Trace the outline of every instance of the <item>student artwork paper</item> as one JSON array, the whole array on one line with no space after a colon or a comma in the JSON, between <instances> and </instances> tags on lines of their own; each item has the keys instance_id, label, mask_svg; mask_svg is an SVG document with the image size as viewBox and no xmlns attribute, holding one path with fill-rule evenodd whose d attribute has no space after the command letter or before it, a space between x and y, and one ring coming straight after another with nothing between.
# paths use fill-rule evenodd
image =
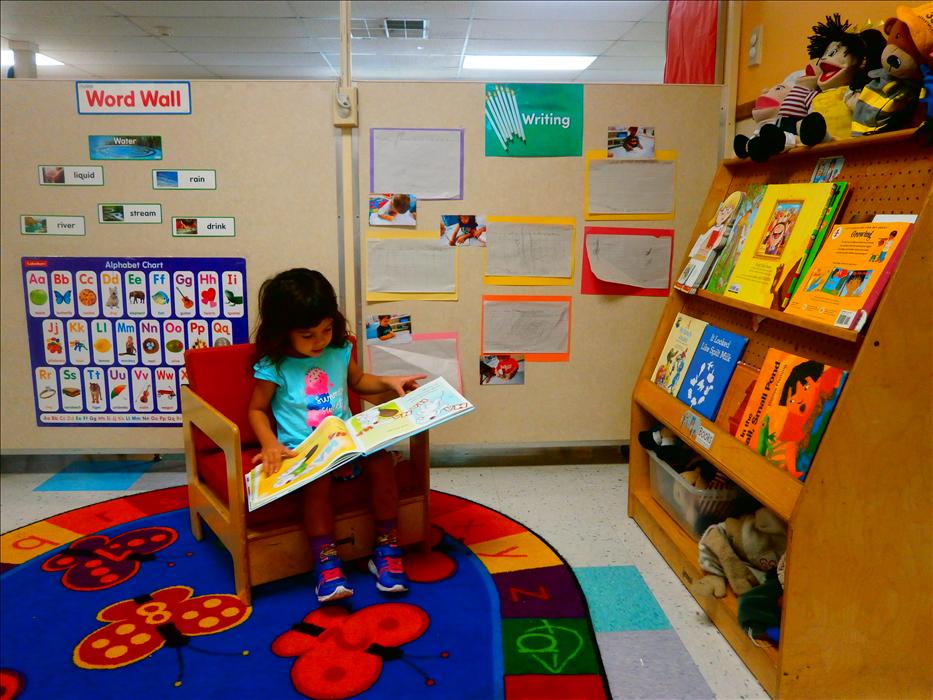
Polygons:
<instances>
[{"instance_id":1,"label":"student artwork paper","mask_svg":"<svg viewBox=\"0 0 933 700\"><path fill-rule=\"evenodd\" d=\"M371 167L369 192L411 193L420 199L463 199L463 129L403 129L373 128L370 132Z\"/></svg>"},{"instance_id":2,"label":"student artwork paper","mask_svg":"<svg viewBox=\"0 0 933 700\"><path fill-rule=\"evenodd\" d=\"M586 227L585 234L583 278L580 291L585 294L637 294L666 296L669 291L671 272L673 229L632 229L601 227Z\"/></svg>"},{"instance_id":3,"label":"student artwork paper","mask_svg":"<svg viewBox=\"0 0 933 700\"><path fill-rule=\"evenodd\" d=\"M456 292L456 249L440 244L433 236L429 238L368 238L367 243L367 290L370 295L374 293L441 293L452 294Z\"/></svg>"},{"instance_id":4,"label":"student artwork paper","mask_svg":"<svg viewBox=\"0 0 933 700\"><path fill-rule=\"evenodd\" d=\"M675 153L670 151L658 151L657 160L651 161L609 159L597 152L588 152L586 168L586 219L635 218L664 219L673 218L675 183Z\"/></svg>"},{"instance_id":5,"label":"student artwork paper","mask_svg":"<svg viewBox=\"0 0 933 700\"><path fill-rule=\"evenodd\" d=\"M420 383L425 383L441 376L462 393L462 379L459 358L458 333L435 333L433 334L412 334L410 343L403 345L377 345L372 342L367 343L369 358L369 371L378 375L401 375L426 374L427 378Z\"/></svg>"},{"instance_id":6,"label":"student artwork paper","mask_svg":"<svg viewBox=\"0 0 933 700\"><path fill-rule=\"evenodd\" d=\"M503 354L524 353L527 361L568 361L570 348L571 310L571 297L519 296L491 296L483 296L483 318L481 352L485 354Z\"/></svg>"},{"instance_id":7,"label":"student artwork paper","mask_svg":"<svg viewBox=\"0 0 933 700\"><path fill-rule=\"evenodd\" d=\"M506 277L563 278L569 282L573 272L573 260L574 226L571 219L569 223L555 224L513 221L508 222L489 219L487 226L486 276ZM507 280L491 282L486 283L501 284L518 284L523 282ZM539 280L524 283L539 284ZM544 284L551 283L545 279Z\"/></svg>"}]
</instances>

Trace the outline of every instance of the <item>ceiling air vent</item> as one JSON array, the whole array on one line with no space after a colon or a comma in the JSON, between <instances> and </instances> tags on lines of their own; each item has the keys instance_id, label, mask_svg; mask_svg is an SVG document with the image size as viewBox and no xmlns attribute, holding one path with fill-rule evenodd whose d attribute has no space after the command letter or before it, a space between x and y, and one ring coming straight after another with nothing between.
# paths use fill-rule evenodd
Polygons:
<instances>
[{"instance_id":1,"label":"ceiling air vent","mask_svg":"<svg viewBox=\"0 0 933 700\"><path fill-rule=\"evenodd\" d=\"M424 19L387 19L384 20L385 37L390 38L422 39L427 38L428 21Z\"/></svg>"}]
</instances>

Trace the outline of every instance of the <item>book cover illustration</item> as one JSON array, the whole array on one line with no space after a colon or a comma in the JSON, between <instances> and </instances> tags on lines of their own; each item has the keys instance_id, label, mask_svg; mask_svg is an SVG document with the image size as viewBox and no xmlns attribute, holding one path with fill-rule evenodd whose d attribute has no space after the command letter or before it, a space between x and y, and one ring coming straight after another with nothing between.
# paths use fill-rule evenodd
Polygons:
<instances>
[{"instance_id":1,"label":"book cover illustration","mask_svg":"<svg viewBox=\"0 0 933 700\"><path fill-rule=\"evenodd\" d=\"M729 195L718 207L714 218L706 232L700 235L690 251L688 261L674 285L675 288L688 293L694 293L703 284L719 253L725 245L738 211L745 199L745 193L737 191Z\"/></svg>"},{"instance_id":2,"label":"book cover illustration","mask_svg":"<svg viewBox=\"0 0 933 700\"><path fill-rule=\"evenodd\" d=\"M760 368L740 360L737 364L722 399L715 421L716 425L735 436L760 372Z\"/></svg>"},{"instance_id":3,"label":"book cover illustration","mask_svg":"<svg viewBox=\"0 0 933 700\"><path fill-rule=\"evenodd\" d=\"M651 378L652 381L673 396L677 396L684 378L685 372L690 363L707 323L679 312L675 319L659 357Z\"/></svg>"},{"instance_id":4,"label":"book cover illustration","mask_svg":"<svg viewBox=\"0 0 933 700\"><path fill-rule=\"evenodd\" d=\"M801 277L806 276L824 242L830 228L835 221L843 202L848 194L848 183L843 182L833 184L833 192L818 226L813 232L799 268L788 277L790 283L782 286L780 301L780 309L785 309L791 297L800 283Z\"/></svg>"},{"instance_id":5,"label":"book cover illustration","mask_svg":"<svg viewBox=\"0 0 933 700\"><path fill-rule=\"evenodd\" d=\"M749 185L744 199L737 210L734 223L723 249L714 262L705 286L706 290L716 294L723 294L738 258L747 240L748 234L757 214L767 186L763 185Z\"/></svg>"},{"instance_id":6,"label":"book cover illustration","mask_svg":"<svg viewBox=\"0 0 933 700\"><path fill-rule=\"evenodd\" d=\"M345 421L333 415L326 417L295 450L297 456L284 460L276 473L264 475L261 463L245 474L248 510L252 511L300 487L333 471L352 460L372 453L473 410L474 406L462 396L441 376L401 397L388 401L357 414Z\"/></svg>"},{"instance_id":7,"label":"book cover illustration","mask_svg":"<svg viewBox=\"0 0 933 700\"><path fill-rule=\"evenodd\" d=\"M781 296L789 293L789 285L795 279L806 255L816 238L827 205L834 193L834 183L803 183L797 184L769 185L723 295L767 308L781 308Z\"/></svg>"},{"instance_id":8,"label":"book cover illustration","mask_svg":"<svg viewBox=\"0 0 933 700\"><path fill-rule=\"evenodd\" d=\"M784 469L801 481L805 480L842 389L848 373L841 369L783 351L771 347L767 353L738 430L736 437L776 466Z\"/></svg>"},{"instance_id":9,"label":"book cover illustration","mask_svg":"<svg viewBox=\"0 0 933 700\"><path fill-rule=\"evenodd\" d=\"M842 328L861 330L879 298L903 250L912 225L905 222L873 222L860 224L846 224L834 226L802 282L787 306L786 313Z\"/></svg>"},{"instance_id":10,"label":"book cover illustration","mask_svg":"<svg viewBox=\"0 0 933 700\"><path fill-rule=\"evenodd\" d=\"M677 395L678 399L709 420L714 420L733 372L748 342L746 337L708 324L704 330Z\"/></svg>"}]
</instances>

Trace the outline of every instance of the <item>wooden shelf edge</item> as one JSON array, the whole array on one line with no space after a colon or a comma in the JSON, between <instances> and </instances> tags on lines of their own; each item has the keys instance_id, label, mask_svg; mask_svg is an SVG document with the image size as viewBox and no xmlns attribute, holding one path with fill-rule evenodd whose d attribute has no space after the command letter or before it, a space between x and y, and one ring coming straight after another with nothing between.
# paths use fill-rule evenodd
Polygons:
<instances>
[{"instance_id":1,"label":"wooden shelf edge","mask_svg":"<svg viewBox=\"0 0 933 700\"><path fill-rule=\"evenodd\" d=\"M784 312L778 311L703 290L699 290L696 296L730 307L745 311L755 316L771 319L783 324L803 329L849 342L857 342L861 335L860 331L837 328L833 326L813 321Z\"/></svg>"},{"instance_id":2,"label":"wooden shelf edge","mask_svg":"<svg viewBox=\"0 0 933 700\"><path fill-rule=\"evenodd\" d=\"M666 512L654 499L648 490L634 490L630 493L629 514L638 524L687 589L690 583L703 575L697 562L698 555L697 544ZM725 598L693 597L771 697L777 697L779 651L771 645L757 646L740 627L738 621L738 600L730 591Z\"/></svg>"},{"instance_id":3,"label":"wooden shelf edge","mask_svg":"<svg viewBox=\"0 0 933 700\"><path fill-rule=\"evenodd\" d=\"M636 403L671 430L695 451L711 462L740 487L784 520L789 522L804 485L785 471L779 469L715 424L704 418L648 380L642 378L636 385L633 396ZM697 444L681 424L681 418L689 412L701 419L703 427L712 432L713 438L709 450Z\"/></svg>"}]
</instances>

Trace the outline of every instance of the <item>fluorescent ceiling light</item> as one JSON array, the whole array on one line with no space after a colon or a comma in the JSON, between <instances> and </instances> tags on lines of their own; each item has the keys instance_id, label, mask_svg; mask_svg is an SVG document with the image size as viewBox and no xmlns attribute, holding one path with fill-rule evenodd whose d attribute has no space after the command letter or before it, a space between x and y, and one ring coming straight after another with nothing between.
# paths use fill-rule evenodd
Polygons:
<instances>
[{"instance_id":1,"label":"fluorescent ceiling light","mask_svg":"<svg viewBox=\"0 0 933 700\"><path fill-rule=\"evenodd\" d=\"M51 66L64 65L63 63L38 52L36 55L36 66ZM0 53L0 64L3 67L14 66L14 52L11 50L2 50Z\"/></svg>"},{"instance_id":2,"label":"fluorescent ceiling light","mask_svg":"<svg viewBox=\"0 0 933 700\"><path fill-rule=\"evenodd\" d=\"M586 68L595 60L596 56L574 56L570 55L556 56L505 56L483 55L468 55L464 57L463 69L503 70L530 70L541 71L582 70Z\"/></svg>"}]
</instances>

